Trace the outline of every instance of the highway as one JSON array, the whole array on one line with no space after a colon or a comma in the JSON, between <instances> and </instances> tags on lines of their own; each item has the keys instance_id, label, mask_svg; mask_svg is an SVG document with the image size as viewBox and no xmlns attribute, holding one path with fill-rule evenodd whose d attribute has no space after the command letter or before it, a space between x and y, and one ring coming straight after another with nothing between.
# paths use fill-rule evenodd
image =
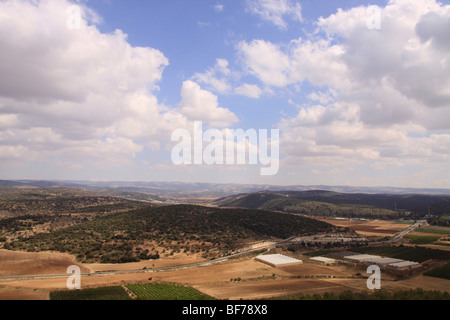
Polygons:
<instances>
[{"instance_id":1,"label":"highway","mask_svg":"<svg viewBox=\"0 0 450 320\"><path fill-rule=\"evenodd\" d=\"M392 243L400 240L407 234L413 231L423 225L426 224L426 221L417 221L416 223L403 231L399 234L397 235L393 238L385 242L389 243Z\"/></svg>"}]
</instances>

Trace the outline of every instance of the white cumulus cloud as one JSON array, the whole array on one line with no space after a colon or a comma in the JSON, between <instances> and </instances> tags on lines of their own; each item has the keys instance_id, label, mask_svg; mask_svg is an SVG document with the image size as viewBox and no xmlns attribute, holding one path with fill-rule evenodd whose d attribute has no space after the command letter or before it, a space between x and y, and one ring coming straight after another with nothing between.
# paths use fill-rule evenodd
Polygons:
<instances>
[{"instance_id":1,"label":"white cumulus cloud","mask_svg":"<svg viewBox=\"0 0 450 320\"><path fill-rule=\"evenodd\" d=\"M302 21L302 8L300 3L292 0L247 0L247 10L252 13L260 16L264 20L269 22L281 29L286 29L287 25L286 18L288 17L295 21Z\"/></svg>"},{"instance_id":2,"label":"white cumulus cloud","mask_svg":"<svg viewBox=\"0 0 450 320\"><path fill-rule=\"evenodd\" d=\"M339 9L335 14L316 20L316 31L306 39L298 38L286 43L273 43L267 40L242 41L237 47L247 74L252 75L265 85L280 90L307 82L315 87L310 93L305 92L310 101L300 105L297 116L287 116L278 124L282 130L281 148L285 153L284 162L294 166L301 164L329 166L359 164L372 164L374 168L383 168L385 164L433 166L437 164L444 165L449 159L448 152L450 123L445 115L450 113L450 56L449 35L450 7L433 0L412 1L402 0L393 0L380 9L380 29L367 28L367 22L370 17L367 7L361 6L345 10Z\"/></svg>"},{"instance_id":3,"label":"white cumulus cloud","mask_svg":"<svg viewBox=\"0 0 450 320\"><path fill-rule=\"evenodd\" d=\"M155 95L164 69L170 63L160 50L147 47L134 47L128 43L126 34L119 30L109 34L101 33L96 25L101 20L94 12L81 3L76 3L80 11L79 28L68 28L68 21L73 13L67 9L75 4L65 0L9 0L0 2L0 144L2 152L0 160L21 158L52 163L68 163L74 159L102 166L128 164L142 150L144 145L170 135L169 131L186 123L185 116L159 103ZM80 166L74 163L72 167Z\"/></svg>"}]
</instances>

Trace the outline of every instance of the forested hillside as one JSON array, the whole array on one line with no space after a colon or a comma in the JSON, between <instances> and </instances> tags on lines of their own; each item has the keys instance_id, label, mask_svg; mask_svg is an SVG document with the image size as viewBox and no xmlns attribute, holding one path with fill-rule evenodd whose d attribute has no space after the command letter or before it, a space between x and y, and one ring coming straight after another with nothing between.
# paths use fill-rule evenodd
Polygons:
<instances>
[{"instance_id":1,"label":"forested hillside","mask_svg":"<svg viewBox=\"0 0 450 320\"><path fill-rule=\"evenodd\" d=\"M206 257L209 253L224 254L243 245L246 241L268 239L283 239L295 236L329 231L336 227L323 222L303 217L260 210L238 209L225 209L186 205L174 205L172 206L149 207L137 210L100 217L91 221L66 228L21 239L5 245L7 249L34 251L43 251L52 250L74 254L80 262L127 262L158 258L161 254L171 252L203 252Z\"/></svg>"},{"instance_id":2,"label":"forested hillside","mask_svg":"<svg viewBox=\"0 0 450 320\"><path fill-rule=\"evenodd\" d=\"M441 216L450 213L450 196L426 195L403 195L381 194L350 194L327 191L315 190L317 191L295 191L261 192L237 195L220 199L216 201L217 205L223 207L236 207L271 210L288 212L314 216L332 216L394 219L406 217L415 218L420 218L426 216L429 211L432 215Z\"/></svg>"}]
</instances>

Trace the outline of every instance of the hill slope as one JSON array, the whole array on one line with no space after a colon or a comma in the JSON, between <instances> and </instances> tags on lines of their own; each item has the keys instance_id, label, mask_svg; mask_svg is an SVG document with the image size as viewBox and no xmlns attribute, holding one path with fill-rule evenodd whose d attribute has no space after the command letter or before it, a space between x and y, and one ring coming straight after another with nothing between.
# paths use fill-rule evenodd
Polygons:
<instances>
[{"instance_id":1,"label":"hill slope","mask_svg":"<svg viewBox=\"0 0 450 320\"><path fill-rule=\"evenodd\" d=\"M335 227L323 222L303 217L280 213L259 210L243 209L229 209L213 208L189 205L174 205L171 206L150 207L138 210L101 217L91 221L67 228L58 230L45 234L39 234L26 239L22 239L7 245L7 249L35 251L53 250L77 255L77 259L82 262L91 262L98 261L107 263L116 262L129 262L144 259L158 258L161 253L157 250L171 251L210 252L224 253L240 247L247 241L273 238L284 239L289 237L330 231Z\"/></svg>"},{"instance_id":2,"label":"hill slope","mask_svg":"<svg viewBox=\"0 0 450 320\"><path fill-rule=\"evenodd\" d=\"M359 217L397 218L406 214L407 211L412 211L415 217L424 217L428 212L428 207L433 215L444 215L450 212L450 196L424 195L403 195L381 194L350 194L319 190L313 190L311 191L296 191L262 192L243 194L219 199L214 203L221 207L237 207L280 211L310 215L323 215L336 216Z\"/></svg>"}]
</instances>

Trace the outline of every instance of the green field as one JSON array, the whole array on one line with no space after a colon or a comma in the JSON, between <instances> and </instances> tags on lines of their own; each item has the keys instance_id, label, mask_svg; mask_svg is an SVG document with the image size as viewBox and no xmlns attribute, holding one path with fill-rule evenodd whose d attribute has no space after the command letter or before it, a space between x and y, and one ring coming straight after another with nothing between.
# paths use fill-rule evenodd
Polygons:
<instances>
[{"instance_id":1,"label":"green field","mask_svg":"<svg viewBox=\"0 0 450 320\"><path fill-rule=\"evenodd\" d=\"M414 224L412 222L404 221L396 221L395 224L399 224L410 225Z\"/></svg>"},{"instance_id":2,"label":"green field","mask_svg":"<svg viewBox=\"0 0 450 320\"><path fill-rule=\"evenodd\" d=\"M122 287L118 286L112 287L106 287L85 289L81 290L63 291L56 291L50 293L50 300L131 300L131 299Z\"/></svg>"},{"instance_id":3,"label":"green field","mask_svg":"<svg viewBox=\"0 0 450 320\"><path fill-rule=\"evenodd\" d=\"M438 236L431 236L413 235L407 235L404 237L412 240L412 244L422 245L425 244L431 244L439 240L441 238Z\"/></svg>"},{"instance_id":4,"label":"green field","mask_svg":"<svg viewBox=\"0 0 450 320\"><path fill-rule=\"evenodd\" d=\"M214 300L213 298L202 293L190 287L181 285L169 284L130 284L125 287L135 294L138 300ZM79 290L66 291L56 291L50 293L50 300L133 300L124 289L122 286L114 286L112 287L104 287Z\"/></svg>"},{"instance_id":5,"label":"green field","mask_svg":"<svg viewBox=\"0 0 450 320\"><path fill-rule=\"evenodd\" d=\"M420 228L416 230L417 232L430 233L435 234L450 235L450 228L448 227L439 227L435 226L437 227L430 227Z\"/></svg>"},{"instance_id":6,"label":"green field","mask_svg":"<svg viewBox=\"0 0 450 320\"><path fill-rule=\"evenodd\" d=\"M307 252L303 253L303 255L311 257L316 257L325 255L331 253L336 252L336 250L321 250L317 251Z\"/></svg>"},{"instance_id":7,"label":"green field","mask_svg":"<svg viewBox=\"0 0 450 320\"><path fill-rule=\"evenodd\" d=\"M130 284L126 287L135 294L139 300L214 300L214 299L190 287L185 286L181 285L169 284Z\"/></svg>"},{"instance_id":8,"label":"green field","mask_svg":"<svg viewBox=\"0 0 450 320\"><path fill-rule=\"evenodd\" d=\"M445 265L439 268L434 269L426 272L424 275L450 280L450 262Z\"/></svg>"},{"instance_id":9,"label":"green field","mask_svg":"<svg viewBox=\"0 0 450 320\"><path fill-rule=\"evenodd\" d=\"M425 261L430 259L443 260L450 260L450 251L446 251L434 249L419 247L395 246L390 247L375 247L357 248L353 248L352 251L362 253L373 254L388 257L401 259L405 260L414 261L421 263Z\"/></svg>"}]
</instances>

